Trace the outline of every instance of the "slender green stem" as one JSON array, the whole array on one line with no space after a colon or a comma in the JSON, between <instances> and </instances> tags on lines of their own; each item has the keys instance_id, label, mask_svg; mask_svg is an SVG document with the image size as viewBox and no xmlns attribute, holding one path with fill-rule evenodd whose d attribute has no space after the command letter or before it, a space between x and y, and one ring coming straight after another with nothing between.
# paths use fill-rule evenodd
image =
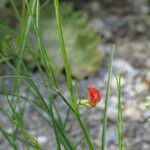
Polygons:
<instances>
[{"instance_id":1,"label":"slender green stem","mask_svg":"<svg viewBox=\"0 0 150 150\"><path fill-rule=\"evenodd\" d=\"M16 149L16 144L12 142L12 141L8 135L8 133L4 130L2 125L0 123L0 130L5 138L6 138L10 145L15 149ZM0 109L1 111L1 106Z\"/></svg>"},{"instance_id":2,"label":"slender green stem","mask_svg":"<svg viewBox=\"0 0 150 150\"><path fill-rule=\"evenodd\" d=\"M109 72L107 84L107 88L105 98L105 105L104 112L103 121L102 136L101 146L101 150L105 150L106 148L106 130L107 126L108 112L108 104L109 98L110 88L110 84L112 73L112 69L113 59L115 48L113 44L112 54L111 52L111 57L109 65Z\"/></svg>"},{"instance_id":3,"label":"slender green stem","mask_svg":"<svg viewBox=\"0 0 150 150\"><path fill-rule=\"evenodd\" d=\"M63 127L64 131L68 122L70 113L70 109L69 108L66 114L66 116L64 120L65 120L63 124Z\"/></svg>"},{"instance_id":4,"label":"slender green stem","mask_svg":"<svg viewBox=\"0 0 150 150\"><path fill-rule=\"evenodd\" d=\"M26 139L30 141L37 149L38 150L42 150L42 149L36 139L30 136L27 132L22 125L20 121L20 118L18 118L18 115L15 110L12 104L12 103L9 98L7 94L8 93L5 93L6 99L8 103L13 114L14 118L10 117L8 113L3 107L2 105L0 108L1 111L2 109L3 114L7 116L11 122L17 126L18 128L19 126L19 128ZM16 147L15 148L16 150Z\"/></svg>"},{"instance_id":5,"label":"slender green stem","mask_svg":"<svg viewBox=\"0 0 150 150\"><path fill-rule=\"evenodd\" d=\"M72 83L71 72L69 64L67 57L66 50L65 46L64 41L62 30L62 27L60 17L60 13L59 2L58 0L54 0L55 7L55 11L57 23L58 29L59 41L61 49L61 51L64 63L67 80L68 86L70 92L70 96L72 103L73 108L77 107L76 106L76 100L74 94L73 86Z\"/></svg>"},{"instance_id":6,"label":"slender green stem","mask_svg":"<svg viewBox=\"0 0 150 150\"><path fill-rule=\"evenodd\" d=\"M90 150L94 150L93 144L91 142L90 138L86 129L82 121L81 120L79 112L78 111L74 113L80 127L80 129L81 129L87 144Z\"/></svg>"},{"instance_id":7,"label":"slender green stem","mask_svg":"<svg viewBox=\"0 0 150 150\"><path fill-rule=\"evenodd\" d=\"M40 51L41 56L43 61L44 61L45 67L48 73L49 78L52 80L52 83L54 87L58 89L57 80L56 82L55 74L53 70L53 68L51 64L51 61L47 54L43 41L41 35L39 25L39 3L40 2L36 3L36 21L34 18L33 13L29 5L29 4L28 0L25 0L29 13L31 17L32 21L36 34L38 40L38 44Z\"/></svg>"},{"instance_id":8,"label":"slender green stem","mask_svg":"<svg viewBox=\"0 0 150 150\"><path fill-rule=\"evenodd\" d=\"M25 48L26 44L29 31L31 23L31 18L30 15L27 19L27 21L26 28L21 30L21 32L24 32L20 34L23 36L20 36L20 44L21 42L19 49L20 49L19 52L18 56L19 56L17 61L17 65L14 73L15 75L19 75L19 73L22 61ZM20 90L19 85L19 80L16 78L14 82L13 94L14 93L19 93L19 88ZM35 5L35 0L33 0L32 7L32 11L34 11ZM19 100L17 99L15 106L16 108L17 104L19 104Z\"/></svg>"},{"instance_id":9,"label":"slender green stem","mask_svg":"<svg viewBox=\"0 0 150 150\"><path fill-rule=\"evenodd\" d=\"M22 3L22 8L21 21L20 25L21 33L21 35L24 30L25 24L24 26L25 22L25 11L26 13L25 9L26 10L25 0L23 0Z\"/></svg>"},{"instance_id":10,"label":"slender green stem","mask_svg":"<svg viewBox=\"0 0 150 150\"><path fill-rule=\"evenodd\" d=\"M56 120L54 116L52 105L52 99L51 92L49 88L46 89L48 89L48 93L50 93L49 96L49 108L52 121L53 126L54 128L55 136L57 143L57 149L60 150L61 150L61 146L59 136L58 130L56 126Z\"/></svg>"},{"instance_id":11,"label":"slender green stem","mask_svg":"<svg viewBox=\"0 0 150 150\"><path fill-rule=\"evenodd\" d=\"M65 150L75 150L74 146L70 141L69 139L64 132L64 130L59 126L58 122L56 122L57 130L59 131L60 139L61 140L63 145L64 145Z\"/></svg>"},{"instance_id":12,"label":"slender green stem","mask_svg":"<svg viewBox=\"0 0 150 150\"><path fill-rule=\"evenodd\" d=\"M11 63L9 62L10 58L5 57L2 53L0 53L0 57L3 59L0 60L0 64L1 63L4 61L11 69L12 70L14 71L15 69Z\"/></svg>"},{"instance_id":13,"label":"slender green stem","mask_svg":"<svg viewBox=\"0 0 150 150\"><path fill-rule=\"evenodd\" d=\"M119 150L124 150L123 135L123 121L122 112L121 97L121 76L120 74L118 78L116 75L117 88L118 96L118 112L117 123L118 137L118 142Z\"/></svg>"},{"instance_id":14,"label":"slender green stem","mask_svg":"<svg viewBox=\"0 0 150 150\"><path fill-rule=\"evenodd\" d=\"M17 9L16 5L14 0L10 0L12 6L16 14L17 18L21 24L21 17L18 10Z\"/></svg>"},{"instance_id":15,"label":"slender green stem","mask_svg":"<svg viewBox=\"0 0 150 150\"><path fill-rule=\"evenodd\" d=\"M30 80L30 84L34 82L33 81L37 83L41 84L48 87L58 94L62 99L67 106L68 106L70 110L74 113L75 110L74 109L69 103L63 95L62 95L58 89L56 89L51 86L47 85L47 84L37 80L33 79L28 75L29 76L0 76L0 79L13 78L20 78L28 80ZM42 96L41 97L42 99Z\"/></svg>"},{"instance_id":16,"label":"slender green stem","mask_svg":"<svg viewBox=\"0 0 150 150\"><path fill-rule=\"evenodd\" d=\"M26 46L27 38L29 31L31 23L31 16L29 16L27 21L26 28L25 27L23 34L22 32L22 37L20 41L21 41L20 47L19 56L16 68L16 75L20 74L19 73L22 60L24 52L25 46ZM32 12L33 12L35 7L35 2L37 1L33 0L31 11Z\"/></svg>"},{"instance_id":17,"label":"slender green stem","mask_svg":"<svg viewBox=\"0 0 150 150\"><path fill-rule=\"evenodd\" d=\"M58 0L54 0L55 7L55 11L57 23L58 29L59 41L61 49L61 51L64 63L67 80L68 86L70 92L70 96L73 108L76 109L77 107L77 103L75 97L72 83L71 72L69 64L67 57L67 55L64 41L63 36L62 27L60 17L60 13L59 2ZM88 145L90 150L94 150L94 149L88 134L80 118L80 115L78 111L77 111L73 114L75 114L76 118L81 129L83 133L85 139Z\"/></svg>"}]
</instances>

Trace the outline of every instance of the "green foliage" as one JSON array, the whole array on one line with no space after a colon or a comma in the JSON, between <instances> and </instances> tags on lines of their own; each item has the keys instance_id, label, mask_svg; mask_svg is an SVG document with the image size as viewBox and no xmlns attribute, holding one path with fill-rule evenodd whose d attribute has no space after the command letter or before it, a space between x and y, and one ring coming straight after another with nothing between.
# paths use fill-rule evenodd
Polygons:
<instances>
[{"instance_id":1,"label":"green foliage","mask_svg":"<svg viewBox=\"0 0 150 150\"><path fill-rule=\"evenodd\" d=\"M15 28L14 30L13 28L15 25L15 15L12 8L6 8L6 6L4 5L6 5L8 1L7 0L5 1L1 1L0 4L0 54L1 52L4 56L9 57L9 59L13 57L13 55L17 52L13 50L12 49L12 48L16 42L17 33L18 33Z\"/></svg>"},{"instance_id":2,"label":"green foliage","mask_svg":"<svg viewBox=\"0 0 150 150\"><path fill-rule=\"evenodd\" d=\"M109 72L108 76L107 85L105 97L105 106L103 116L103 122L102 133L101 146L101 150L106 150L106 132L107 128L108 116L108 106L109 100L110 90L110 86L112 74L113 68L113 61L115 49L115 48L114 44L112 50L111 54L111 58L110 59L108 72Z\"/></svg>"},{"instance_id":3,"label":"green foliage","mask_svg":"<svg viewBox=\"0 0 150 150\"><path fill-rule=\"evenodd\" d=\"M118 97L118 110L117 125L118 139L118 144L119 150L125 150L125 147L123 139L123 121L122 110L121 95L121 74L118 75L120 76L116 76L117 87Z\"/></svg>"},{"instance_id":4,"label":"green foliage","mask_svg":"<svg viewBox=\"0 0 150 150\"><path fill-rule=\"evenodd\" d=\"M59 0L54 0L55 6L55 12L51 6L50 12L48 9L48 14L43 14L42 17L41 24L39 24L40 10L40 0L32 0L34 1L23 0L22 7L23 11L20 15L13 0L11 0L20 24L20 28L14 40L14 45L12 50L16 50L18 57L16 61L16 66L10 65L15 74L12 76L0 76L0 79L10 78L14 78L14 86L12 91L8 92L6 87L4 92L0 92L1 95L5 96L13 117L9 113L5 107L5 105L0 105L0 110L9 120L13 128L12 134L7 133L7 132L0 122L0 130L9 143L14 149L18 149L18 141L21 141L30 150L30 146L36 149L42 149L35 137L29 134L25 127L25 104L28 103L34 105L36 110L44 120L50 128L53 128L55 135L58 149L74 150L76 145L75 141L71 142L69 137L64 127L68 119L64 119L65 123L57 108L53 94L57 95L64 103L75 118L82 132L84 139L81 136L81 141L85 141L90 150L94 150L94 146L90 138L88 131L81 118L79 109L77 106L77 101L78 96L76 96L72 82L71 73L78 78L84 77L94 72L93 66L99 68L100 61L102 56L101 52L96 49L99 42L99 38L95 31L87 23L87 16L82 12L74 12L72 6L73 5L62 5L61 10L61 14L63 17L63 33L60 19ZM57 65L63 64L58 73L64 68L66 73L67 84L70 94L70 101L64 97L59 90L54 72L53 71L53 62L57 68ZM105 101L104 117L102 139L102 149L105 149L106 145L107 116L110 88L110 82L112 74L112 66L114 51L114 47L110 58L109 73ZM41 73L42 81L32 79L30 72L27 68L23 60L25 58L25 51L28 49L32 56L32 62L37 65L38 71ZM34 32L29 32L32 25L33 25L36 34L36 38L38 43L38 47L40 54L37 53L29 38L29 34ZM5 33L2 44L3 53L8 49L12 36L8 37ZM31 93L24 96L21 95L21 88L22 86L27 88L25 89ZM38 88L39 84L42 85L47 94L42 95L42 93ZM42 62L45 69L45 73L40 65L41 61L37 60L37 56ZM18 130L22 132L22 136L17 136ZM50 46L46 49L43 41ZM49 50L50 60L47 54L47 50ZM44 76L46 71L49 76L48 77ZM44 35L45 31L48 35L46 38ZM8 59L4 60L9 65ZM56 20L53 13L56 12ZM41 30L43 34L43 38L41 36ZM52 85L49 85L49 81L51 81ZM72 70L70 73L70 65ZM21 79L25 79L23 83ZM61 50L58 49L60 45ZM59 38L59 45L58 42L58 36ZM51 58L53 61L51 64ZM86 71L86 74L82 73ZM50 22L49 24L47 18ZM63 36L65 40L64 43Z\"/></svg>"},{"instance_id":5,"label":"green foliage","mask_svg":"<svg viewBox=\"0 0 150 150\"><path fill-rule=\"evenodd\" d=\"M73 10L73 6L70 4L63 4L60 9L62 18L62 24L63 32L68 59L71 67L71 71L72 75L79 79L83 78L87 76L92 75L99 69L102 59L102 52L97 48L100 41L99 37L96 32L87 22L87 14L81 11L75 11ZM49 56L51 56L52 63L56 74L58 74L63 70L64 66L59 47L58 39L57 30L56 20L54 14L54 9L52 5L49 12L49 9L47 14L43 14L42 17L41 26L43 39L47 48L47 53L48 51Z\"/></svg>"},{"instance_id":6,"label":"green foliage","mask_svg":"<svg viewBox=\"0 0 150 150\"><path fill-rule=\"evenodd\" d=\"M8 0L1 0L0 3L0 9L1 9L7 4Z\"/></svg>"},{"instance_id":7,"label":"green foliage","mask_svg":"<svg viewBox=\"0 0 150 150\"><path fill-rule=\"evenodd\" d=\"M146 101L146 107L150 112L150 96L147 96L146 99L147 103ZM148 119L150 122L150 117Z\"/></svg>"},{"instance_id":8,"label":"green foliage","mask_svg":"<svg viewBox=\"0 0 150 150\"><path fill-rule=\"evenodd\" d=\"M12 52L10 49L10 44L12 40L13 36L14 38L15 33L9 26L8 24L3 22L0 20L0 36L1 34L0 39L0 52L7 56L11 56L11 52Z\"/></svg>"},{"instance_id":9,"label":"green foliage","mask_svg":"<svg viewBox=\"0 0 150 150\"><path fill-rule=\"evenodd\" d=\"M149 8L149 10L148 14L150 14L150 0L147 0L147 4Z\"/></svg>"},{"instance_id":10,"label":"green foliage","mask_svg":"<svg viewBox=\"0 0 150 150\"><path fill-rule=\"evenodd\" d=\"M1 52L5 53L4 54L8 52L9 44L11 39L9 35L8 36L4 36L4 38L1 43Z\"/></svg>"},{"instance_id":11,"label":"green foliage","mask_svg":"<svg viewBox=\"0 0 150 150\"><path fill-rule=\"evenodd\" d=\"M74 92L73 87L71 75L70 66L66 53L66 46L64 42L64 38L62 30L62 25L60 15L60 11L59 0L54 0L55 10L55 14L57 23L58 33L59 41L62 55L65 69L67 82L69 91L70 93L70 97L72 105L74 111L74 115L76 118L82 132L85 140L90 150L94 150L94 148L89 136L87 130L84 125L82 121L81 120L79 111L77 105L77 103Z\"/></svg>"},{"instance_id":12,"label":"green foliage","mask_svg":"<svg viewBox=\"0 0 150 150\"><path fill-rule=\"evenodd\" d=\"M147 101L146 106L150 111L150 96L147 96L146 99Z\"/></svg>"},{"instance_id":13,"label":"green foliage","mask_svg":"<svg viewBox=\"0 0 150 150\"><path fill-rule=\"evenodd\" d=\"M147 3L150 7L150 0L147 0Z\"/></svg>"},{"instance_id":14,"label":"green foliage","mask_svg":"<svg viewBox=\"0 0 150 150\"><path fill-rule=\"evenodd\" d=\"M64 38L66 45L66 50L68 58L69 63L71 67L71 74L78 79L81 79L90 75L94 75L99 68L102 61L103 55L102 51L98 47L100 40L99 36L93 27L90 26L87 21L87 14L82 11L74 11L72 3L66 3L61 5L60 9L62 18L63 18L62 23ZM51 59L54 70L57 76L59 74L64 70L64 66L58 41L57 26L54 12L54 7L52 4L51 7L45 8L41 15L41 21L40 26L41 28L43 41L46 47L48 55ZM18 52L12 50L10 46L14 42L16 43L18 29L12 29L9 24L1 20L0 25L0 31L1 35L0 40L0 51L5 57L12 58ZM23 59L31 65L32 68L34 63L32 57L29 53L25 53ZM30 45L29 40L28 41L28 45ZM39 57L39 54L36 56Z\"/></svg>"}]
</instances>

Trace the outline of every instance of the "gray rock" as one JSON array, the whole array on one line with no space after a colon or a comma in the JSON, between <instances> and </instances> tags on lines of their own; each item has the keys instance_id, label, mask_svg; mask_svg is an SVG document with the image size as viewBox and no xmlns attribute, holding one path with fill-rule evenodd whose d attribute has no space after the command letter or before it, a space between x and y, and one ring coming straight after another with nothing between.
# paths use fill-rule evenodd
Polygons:
<instances>
[{"instance_id":1,"label":"gray rock","mask_svg":"<svg viewBox=\"0 0 150 150\"><path fill-rule=\"evenodd\" d=\"M115 59L113 65L113 70L115 74L121 73L124 77L125 75L125 77L127 83L129 79L133 79L138 73L138 71L129 63L130 62L126 60L119 58L121 59Z\"/></svg>"}]
</instances>

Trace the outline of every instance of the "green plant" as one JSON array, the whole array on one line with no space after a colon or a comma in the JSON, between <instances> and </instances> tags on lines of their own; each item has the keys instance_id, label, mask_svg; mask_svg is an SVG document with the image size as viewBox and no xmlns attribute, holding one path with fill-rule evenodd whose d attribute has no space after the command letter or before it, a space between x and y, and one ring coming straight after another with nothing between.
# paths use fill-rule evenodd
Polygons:
<instances>
[{"instance_id":1,"label":"green plant","mask_svg":"<svg viewBox=\"0 0 150 150\"><path fill-rule=\"evenodd\" d=\"M53 94L56 94L62 101L66 106L69 111L74 117L78 123L80 129L82 133L87 146L86 149L94 150L94 146L91 140L86 127L83 122L79 111L80 107L80 103L77 101L78 97L77 91L78 87L74 88L71 75L72 75L71 64L68 58L69 52L66 47L64 38L62 29L61 16L61 12L58 0L54 0L55 12L56 19L58 32L58 36L63 65L65 69L67 83L67 87L70 93L70 99L66 99L59 89L54 70L52 61L51 56L49 57L47 50L45 47L41 32L40 19L40 0L34 0L29 2L28 0L23 0L22 7L22 11L20 16L20 14L14 5L14 0L12 4L16 13L20 27L20 31L17 35L17 39L15 42L15 47L13 47L19 58L15 60L16 64L14 67L9 61L10 60L5 59L5 63L9 65L11 70L14 72L12 76L0 76L0 79L13 78L14 80L14 85L12 90L8 91L4 84L4 90L0 94L6 97L6 99L12 113L8 113L4 105L0 105L0 110L9 120L12 126L13 130L11 134L7 133L4 126L0 122L0 130L1 132L12 147L16 150L18 149L17 141L18 141L23 143L27 149L33 148L41 150L42 148L35 137L29 134L25 127L25 123L24 120L26 104L34 105L35 109L40 115L47 124L48 127L54 130L55 137L57 144L57 149L59 150L63 149L68 150L72 150L76 149L76 143L72 143L70 136L66 133L65 126L68 119L68 115L66 115L65 122L62 119L55 103L54 99ZM115 49L113 45L110 62L109 69L109 73L106 92L105 101L105 106L103 123L102 138L102 150L105 150L106 144L106 134L107 124L109 95L110 91L110 84L112 73L112 68L113 58ZM37 68L40 73L42 81L35 80L31 76L30 71L27 66L23 59L27 48L31 55L30 55ZM39 49L39 56L42 61L44 68L42 68L41 64L36 57L37 51L34 51L34 45L31 49L28 44L29 32L32 25L34 29L37 42L37 46ZM29 96L24 97L20 91L23 84L27 88L29 92ZM79 43L79 47L89 41L90 38L85 39L81 36L83 38L77 40ZM43 96L38 88L39 85L42 85L48 96L47 97ZM100 95L97 95L95 103L90 106L95 106L100 99ZM89 43L87 47L93 48L93 43L96 41L91 41L91 47ZM90 55L91 59L95 59L95 55ZM118 114L121 110L120 104L118 108ZM45 75L45 70L48 75L48 79ZM85 55L86 59L85 60L90 58ZM120 86L117 91L120 92ZM20 135L16 134L21 131ZM81 41L83 39L83 44ZM56 58L59 59L59 56Z\"/></svg>"},{"instance_id":2,"label":"green plant","mask_svg":"<svg viewBox=\"0 0 150 150\"><path fill-rule=\"evenodd\" d=\"M118 144L119 150L125 150L125 147L123 139L123 122L122 111L121 96L121 74L118 76L116 76L117 87L118 97L118 110L117 125L118 139Z\"/></svg>"},{"instance_id":3,"label":"green plant","mask_svg":"<svg viewBox=\"0 0 150 150\"><path fill-rule=\"evenodd\" d=\"M146 99L147 103L146 101L146 108L150 110L150 96L147 96Z\"/></svg>"},{"instance_id":4,"label":"green plant","mask_svg":"<svg viewBox=\"0 0 150 150\"><path fill-rule=\"evenodd\" d=\"M147 0L147 4L149 8L149 10L148 14L150 14L150 0Z\"/></svg>"},{"instance_id":5,"label":"green plant","mask_svg":"<svg viewBox=\"0 0 150 150\"><path fill-rule=\"evenodd\" d=\"M7 5L8 0L1 0L0 5L0 9L4 7L5 7L6 3Z\"/></svg>"},{"instance_id":6,"label":"green plant","mask_svg":"<svg viewBox=\"0 0 150 150\"><path fill-rule=\"evenodd\" d=\"M146 108L150 111L150 96L147 96L146 99L147 100L146 104ZM150 122L150 117L148 119Z\"/></svg>"},{"instance_id":7,"label":"green plant","mask_svg":"<svg viewBox=\"0 0 150 150\"><path fill-rule=\"evenodd\" d=\"M71 74L76 77L76 78L81 79L87 76L95 74L95 73L100 67L100 65L102 61L103 55L102 51L98 48L98 44L100 43L100 39L94 28L87 24L87 14L81 11L75 11L73 10L73 6L70 2L70 4L66 3L66 4L61 5L60 9L62 18L62 24L66 48L66 51L68 55L68 59L71 69ZM57 74L61 72L63 68L64 67L62 62L63 62L59 49L57 39L56 25L55 16L53 15L53 11L54 9L52 5L50 9L50 10L46 16L50 18L49 19L45 19L43 15L42 20L41 28L42 26L43 28L43 38L48 51L47 50L48 54L50 54L54 68L54 69ZM56 61L55 57L59 58Z\"/></svg>"},{"instance_id":8,"label":"green plant","mask_svg":"<svg viewBox=\"0 0 150 150\"><path fill-rule=\"evenodd\" d=\"M63 31L66 45L66 49L68 56L68 60L70 64L71 70L71 74L78 79L81 79L90 75L94 75L99 68L102 62L103 54L101 50L98 47L100 40L99 36L94 28L87 23L87 14L82 11L74 11L72 3L65 3L60 6L61 16L63 17L62 22ZM39 24L41 32L42 40L47 50L47 54L51 61L53 65L54 71L56 75L60 74L64 68L63 61L61 56L57 34L57 26L54 11L54 7L51 3L49 8L49 6L44 9L41 14L41 20ZM2 27L0 33L1 33L2 40L0 40L1 49L0 51L7 57L12 59L18 51L12 52L10 46L14 40L16 35L11 28L10 29L9 25L6 26L3 21L1 25ZM28 62L34 64L31 66L35 66L31 56L29 56L30 51L26 50L29 53L25 53L23 59ZM35 46L29 41L31 40L36 42L36 40L33 36L33 32L31 32L30 37L27 43L30 48L30 45ZM20 23L24 24L17 12L15 7L16 15ZM43 60L40 61L44 66ZM18 32L18 27L15 31ZM39 55L36 56L40 59ZM26 24L24 27L26 28ZM57 60L54 58L58 58ZM8 28L9 27L9 31Z\"/></svg>"},{"instance_id":9,"label":"green plant","mask_svg":"<svg viewBox=\"0 0 150 150\"><path fill-rule=\"evenodd\" d=\"M108 77L107 86L105 97L105 105L103 118L103 122L102 135L101 145L101 149L104 150L106 149L106 131L107 127L108 113L108 105L110 90L110 84L112 73L112 69L113 59L115 48L113 44L113 47L110 61L109 66L109 73Z\"/></svg>"}]
</instances>

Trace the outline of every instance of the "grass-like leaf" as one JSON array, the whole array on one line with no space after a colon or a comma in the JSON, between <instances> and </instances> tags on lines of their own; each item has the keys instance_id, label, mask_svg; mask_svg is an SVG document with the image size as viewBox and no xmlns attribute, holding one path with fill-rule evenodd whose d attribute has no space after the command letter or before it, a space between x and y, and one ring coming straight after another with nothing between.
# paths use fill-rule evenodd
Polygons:
<instances>
[{"instance_id":1,"label":"grass-like leaf","mask_svg":"<svg viewBox=\"0 0 150 150\"><path fill-rule=\"evenodd\" d=\"M109 100L110 88L110 84L112 75L112 71L113 59L115 49L114 44L112 49L111 56L111 57L109 65L109 73L107 83L107 87L105 97L105 105L103 118L103 122L102 135L101 146L101 150L105 150L106 148L106 130L107 126L108 114L108 104Z\"/></svg>"},{"instance_id":2,"label":"grass-like leaf","mask_svg":"<svg viewBox=\"0 0 150 150\"><path fill-rule=\"evenodd\" d=\"M27 38L31 24L31 16L29 16L27 20L26 27L23 32L20 40L21 44L20 45L20 49L19 47L20 50L18 54L19 57L18 57L16 69L16 75L18 75L20 70L21 63L22 61L25 48L27 40ZM35 4L36 0L33 0L32 5L31 12L33 12L35 8Z\"/></svg>"},{"instance_id":3,"label":"grass-like leaf","mask_svg":"<svg viewBox=\"0 0 150 150\"><path fill-rule=\"evenodd\" d=\"M21 131L23 135L28 141L32 143L34 147L38 150L42 150L42 149L37 140L33 137L29 135L22 125L20 121L20 119L17 113L16 112L14 107L12 103L7 94L8 93L5 93L6 99L9 105L11 110L14 117L15 118L10 117L8 113L3 107L2 105L0 108L0 110L8 117L11 122L12 123L16 125ZM10 143L10 139L8 137L8 133L7 135L5 131L5 136ZM2 130L4 134L4 132L2 129L1 132Z\"/></svg>"},{"instance_id":4,"label":"grass-like leaf","mask_svg":"<svg viewBox=\"0 0 150 150\"><path fill-rule=\"evenodd\" d=\"M118 111L117 124L118 138L118 144L119 150L124 150L125 149L123 141L123 123L122 112L121 97L121 75L117 76L119 77L116 76L117 87L118 97Z\"/></svg>"},{"instance_id":5,"label":"grass-like leaf","mask_svg":"<svg viewBox=\"0 0 150 150\"><path fill-rule=\"evenodd\" d=\"M76 100L74 94L73 86L72 83L71 72L67 57L65 45L63 37L62 27L60 17L60 13L59 2L58 0L54 0L55 7L55 11L57 23L58 30L59 40L60 45L61 49L61 51L62 55L65 68L66 75L67 79L68 87L70 92L70 96L72 103L72 105L75 109L76 105Z\"/></svg>"},{"instance_id":6,"label":"grass-like leaf","mask_svg":"<svg viewBox=\"0 0 150 150\"><path fill-rule=\"evenodd\" d=\"M59 2L58 0L54 0L55 8L56 19L57 23L59 39L60 46L62 55L65 68L66 75L67 79L68 87L70 92L70 96L73 108L77 111L73 114L75 115L79 125L81 129L88 146L90 150L94 150L94 148L92 144L86 129L82 122L80 118L80 115L77 109L77 103L75 97L72 83L71 72L69 64L67 57L65 45L63 37L62 27L60 17L60 9Z\"/></svg>"},{"instance_id":7,"label":"grass-like leaf","mask_svg":"<svg viewBox=\"0 0 150 150\"><path fill-rule=\"evenodd\" d=\"M45 47L42 40L40 31L39 22L39 1L37 1L36 6L36 21L33 15L33 13L30 7L28 0L25 0L29 13L31 17L34 28L37 36L39 49L40 49L40 53L46 69L50 79L51 79L52 83L55 88L59 88L58 87L55 76L51 63L50 59L47 54Z\"/></svg>"}]
</instances>

